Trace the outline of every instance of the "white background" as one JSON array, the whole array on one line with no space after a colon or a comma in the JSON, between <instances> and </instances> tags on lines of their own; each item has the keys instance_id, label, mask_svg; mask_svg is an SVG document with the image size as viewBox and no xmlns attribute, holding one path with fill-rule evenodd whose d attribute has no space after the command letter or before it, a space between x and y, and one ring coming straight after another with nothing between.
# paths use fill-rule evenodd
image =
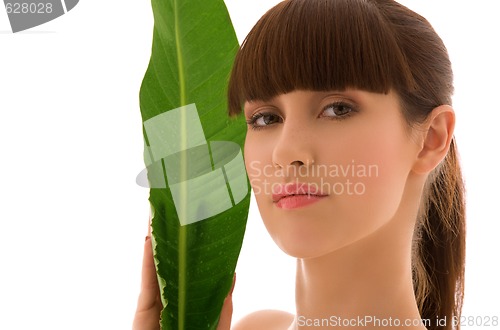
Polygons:
<instances>
[{"instance_id":1,"label":"white background","mask_svg":"<svg viewBox=\"0 0 500 330\"><path fill-rule=\"evenodd\" d=\"M82 0L72 11L56 20L24 32L12 35L5 10L0 10L0 329L130 329L139 289L142 250L149 212L148 190L135 185L135 177L143 168L143 146L138 91L150 57L153 20L149 1L111 1ZM466 292L464 316L500 316L500 292L498 263L500 218L498 214L499 158L499 78L500 74L498 36L500 28L496 1L407 0L401 2L428 18L448 46L456 76L455 108L458 118L456 134L468 188L468 246ZM237 270L237 284L234 294L235 320L254 310L272 308L294 311L294 261L277 249L266 233L253 203L247 233ZM226 0L240 41L263 13L278 1L258 1Z\"/></svg>"}]
</instances>

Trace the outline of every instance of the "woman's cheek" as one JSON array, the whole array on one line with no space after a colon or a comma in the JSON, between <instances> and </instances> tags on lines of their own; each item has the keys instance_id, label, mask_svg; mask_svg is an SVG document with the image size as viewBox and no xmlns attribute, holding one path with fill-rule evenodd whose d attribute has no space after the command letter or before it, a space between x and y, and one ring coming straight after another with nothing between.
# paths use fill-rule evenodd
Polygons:
<instances>
[{"instance_id":1,"label":"woman's cheek","mask_svg":"<svg viewBox=\"0 0 500 330\"><path fill-rule=\"evenodd\" d=\"M327 179L330 183L330 190L335 197L342 214L350 221L353 226L362 225L366 228L375 228L387 221L393 216L397 209L403 193L408 173L408 166L404 160L408 158L404 143L402 143L404 131L395 130L393 125L386 127L379 125L376 130L372 127L357 127L355 135L350 135L347 140L349 144L331 146L321 161L339 170L332 171Z\"/></svg>"},{"instance_id":2,"label":"woman's cheek","mask_svg":"<svg viewBox=\"0 0 500 330\"><path fill-rule=\"evenodd\" d=\"M365 210L369 210L375 222L382 222L390 220L396 212L401 202L403 196L410 167L410 163L406 161L409 157L406 146L400 142L396 142L402 140L402 136L396 132L388 130L383 134L378 134L364 141L371 141L371 143L366 143L362 153L359 153L360 163L363 163L363 168L354 179L364 191L360 199Z\"/></svg>"},{"instance_id":3,"label":"woman's cheek","mask_svg":"<svg viewBox=\"0 0 500 330\"><path fill-rule=\"evenodd\" d=\"M272 165L265 161L265 159L270 158L266 154L266 150L259 148L258 144L251 140L247 139L245 143L244 151L245 165L247 173L249 178L250 184L257 199L258 198L266 193L266 189L268 179L267 177L272 166Z\"/></svg>"}]
</instances>

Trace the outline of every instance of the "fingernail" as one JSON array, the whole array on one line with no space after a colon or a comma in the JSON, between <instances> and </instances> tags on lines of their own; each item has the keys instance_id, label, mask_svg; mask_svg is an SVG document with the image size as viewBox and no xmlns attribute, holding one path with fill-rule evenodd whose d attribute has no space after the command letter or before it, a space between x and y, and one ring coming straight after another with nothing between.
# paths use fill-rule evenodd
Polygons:
<instances>
[{"instance_id":1,"label":"fingernail","mask_svg":"<svg viewBox=\"0 0 500 330\"><path fill-rule=\"evenodd\" d=\"M150 236L146 236L145 238L145 242L147 242L151 237Z\"/></svg>"},{"instance_id":2,"label":"fingernail","mask_svg":"<svg viewBox=\"0 0 500 330\"><path fill-rule=\"evenodd\" d=\"M232 296L234 290L236 279L236 273L235 271L233 278L232 288L231 289L229 295Z\"/></svg>"}]
</instances>

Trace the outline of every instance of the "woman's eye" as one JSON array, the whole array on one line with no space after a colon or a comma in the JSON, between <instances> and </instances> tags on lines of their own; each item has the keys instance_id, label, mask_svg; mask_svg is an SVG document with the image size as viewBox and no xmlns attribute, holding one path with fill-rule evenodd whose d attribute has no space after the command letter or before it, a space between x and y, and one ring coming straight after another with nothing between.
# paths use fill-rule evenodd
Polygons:
<instances>
[{"instance_id":1,"label":"woman's eye","mask_svg":"<svg viewBox=\"0 0 500 330\"><path fill-rule=\"evenodd\" d=\"M280 117L274 114L270 113L258 113L250 118L247 122L251 127L256 129L265 127L275 123L277 123L281 121Z\"/></svg>"},{"instance_id":2,"label":"woman's eye","mask_svg":"<svg viewBox=\"0 0 500 330\"><path fill-rule=\"evenodd\" d=\"M354 112L354 107L346 103L342 102L337 102L339 103L335 103L328 105L324 108L321 116L324 117L331 117L339 119L343 117L347 117L348 116L353 112Z\"/></svg>"}]
</instances>

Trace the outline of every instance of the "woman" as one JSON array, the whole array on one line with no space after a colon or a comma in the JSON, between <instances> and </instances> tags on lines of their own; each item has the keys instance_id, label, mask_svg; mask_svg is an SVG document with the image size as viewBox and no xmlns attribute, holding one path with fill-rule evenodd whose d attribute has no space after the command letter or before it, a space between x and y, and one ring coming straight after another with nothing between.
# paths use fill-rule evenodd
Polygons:
<instances>
[{"instance_id":1,"label":"woman","mask_svg":"<svg viewBox=\"0 0 500 330\"><path fill-rule=\"evenodd\" d=\"M284 252L297 258L296 289L296 315L273 311L256 312L240 320L232 329L326 329L330 328L383 329L398 326L408 329L454 329L454 318L460 315L462 302L465 248L465 213L462 178L453 136L455 117L451 104L453 88L451 66L445 46L426 20L398 3L388 0L288 0L279 4L266 13L248 35L236 58L229 85L229 112L235 114L244 111L249 126L244 149L246 167L262 218L272 238ZM228 296L219 329L229 329L231 300ZM143 295L152 298L140 300L140 306L154 306L153 287L143 286ZM153 274L150 251L146 251L146 272Z\"/></svg>"}]
</instances>

